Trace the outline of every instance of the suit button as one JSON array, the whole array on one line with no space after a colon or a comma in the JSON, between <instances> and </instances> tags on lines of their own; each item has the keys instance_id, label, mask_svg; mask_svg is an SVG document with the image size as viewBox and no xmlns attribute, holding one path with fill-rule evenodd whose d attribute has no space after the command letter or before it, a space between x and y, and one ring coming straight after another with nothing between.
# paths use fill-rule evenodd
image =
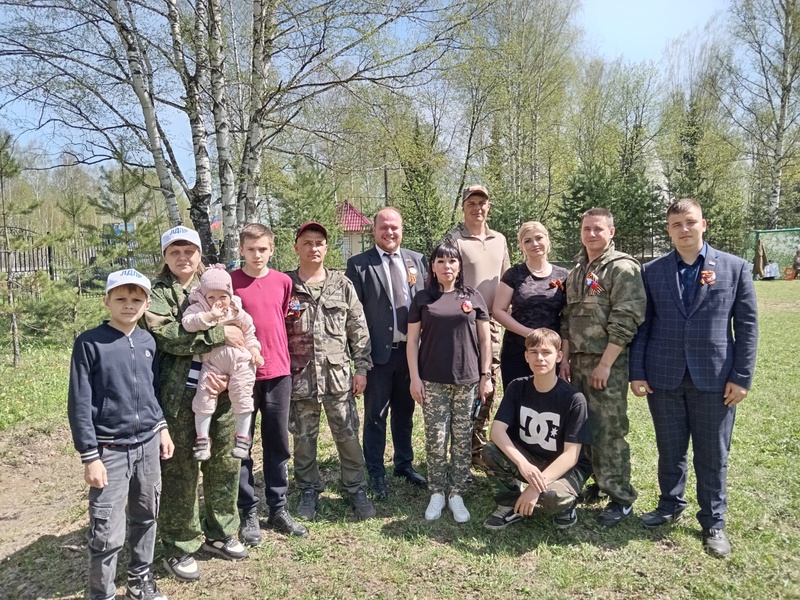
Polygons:
<instances>
[{"instance_id":1,"label":"suit button","mask_svg":"<svg viewBox=\"0 0 800 600\"><path fill-rule=\"evenodd\" d=\"M687 321L687 326L691 326L691 321Z\"/></svg>"},{"instance_id":2,"label":"suit button","mask_svg":"<svg viewBox=\"0 0 800 600\"><path fill-rule=\"evenodd\" d=\"M389 327L389 331L393 331L393 328L391 327Z\"/></svg>"}]
</instances>

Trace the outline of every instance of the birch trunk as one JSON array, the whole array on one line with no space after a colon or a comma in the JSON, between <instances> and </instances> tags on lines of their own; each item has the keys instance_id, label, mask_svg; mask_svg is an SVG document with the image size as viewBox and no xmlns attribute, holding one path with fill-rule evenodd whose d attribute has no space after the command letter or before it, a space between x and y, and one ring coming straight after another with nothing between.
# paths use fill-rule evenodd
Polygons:
<instances>
[{"instance_id":1,"label":"birch trunk","mask_svg":"<svg viewBox=\"0 0 800 600\"><path fill-rule=\"evenodd\" d=\"M271 67L271 57L275 32L275 15L277 8L277 0L253 0L253 50L251 66L251 94L249 115L250 121L245 140L243 158L238 177L237 219L240 224L252 219L258 206L264 138L264 118L269 71Z\"/></svg>"},{"instance_id":2,"label":"birch trunk","mask_svg":"<svg viewBox=\"0 0 800 600\"><path fill-rule=\"evenodd\" d=\"M118 0L109 0L108 7L109 13L113 20L115 28L125 49L133 89L141 106L147 134L149 149L153 159L161 191L164 196L169 217L172 225L180 224L181 220L176 197L165 158L154 105L145 80L151 76L145 71L143 62L134 32L123 20L119 8Z\"/></svg>"},{"instance_id":3,"label":"birch trunk","mask_svg":"<svg viewBox=\"0 0 800 600\"><path fill-rule=\"evenodd\" d=\"M208 28L208 13L204 2L198 2L195 7L194 23L195 67L193 74L186 63L183 42L184 35L181 29L181 17L176 0L168 0L168 18L172 40L173 62L186 90L185 111L190 124L195 172L195 184L188 192L190 204L190 216L193 226L200 236L206 256L212 261L216 261L216 251L211 232L209 214L209 208L212 198L212 172L208 149L208 137L203 110L202 90L208 81L209 63L207 52Z\"/></svg>"},{"instance_id":4,"label":"birch trunk","mask_svg":"<svg viewBox=\"0 0 800 600\"><path fill-rule=\"evenodd\" d=\"M209 27L210 35L208 41L213 119L215 124L218 171L220 185L224 234L223 251L223 260L227 264L238 259L238 232L243 221L237 219L237 200L235 192L235 177L232 165L230 127L230 119L224 71L224 61L225 55L222 36L222 9L220 0L209 0Z\"/></svg>"}]
</instances>

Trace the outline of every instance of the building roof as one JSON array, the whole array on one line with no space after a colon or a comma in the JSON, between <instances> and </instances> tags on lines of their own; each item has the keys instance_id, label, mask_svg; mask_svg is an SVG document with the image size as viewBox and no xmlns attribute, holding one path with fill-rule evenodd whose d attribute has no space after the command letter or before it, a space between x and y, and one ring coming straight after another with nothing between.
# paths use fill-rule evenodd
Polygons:
<instances>
[{"instance_id":1,"label":"building roof","mask_svg":"<svg viewBox=\"0 0 800 600\"><path fill-rule=\"evenodd\" d=\"M336 207L338 220L342 228L345 233L357 233L367 231L372 228L372 222L361 213L354 205L347 201L345 201Z\"/></svg>"}]
</instances>

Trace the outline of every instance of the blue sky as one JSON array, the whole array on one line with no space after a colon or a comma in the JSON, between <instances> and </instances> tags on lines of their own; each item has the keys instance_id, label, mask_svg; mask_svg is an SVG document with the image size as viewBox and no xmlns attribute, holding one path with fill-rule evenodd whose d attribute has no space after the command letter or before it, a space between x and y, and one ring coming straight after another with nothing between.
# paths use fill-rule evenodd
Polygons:
<instances>
[{"instance_id":1,"label":"blue sky","mask_svg":"<svg viewBox=\"0 0 800 600\"><path fill-rule=\"evenodd\" d=\"M620 56L629 61L637 62L645 60L659 61L663 50L670 41L696 28L699 33L708 20L718 12L727 10L731 0L583 0L583 14L580 22L586 33L586 43L588 47L608 59L614 59Z\"/></svg>"}]
</instances>

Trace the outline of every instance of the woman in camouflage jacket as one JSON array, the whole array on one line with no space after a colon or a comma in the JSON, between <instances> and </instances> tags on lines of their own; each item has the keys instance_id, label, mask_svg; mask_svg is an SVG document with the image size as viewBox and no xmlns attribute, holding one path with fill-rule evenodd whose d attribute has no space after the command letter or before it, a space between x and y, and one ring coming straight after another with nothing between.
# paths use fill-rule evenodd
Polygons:
<instances>
[{"instance_id":1,"label":"woman in camouflage jacket","mask_svg":"<svg viewBox=\"0 0 800 600\"><path fill-rule=\"evenodd\" d=\"M219 395L217 409L212 417L211 432L219 442L214 445L209 462L199 463L193 459L193 442L195 438L194 414L191 405L195 394L200 363L194 364L192 357L224 344L236 346L244 343L241 331L238 327L215 326L205 331L190 333L183 328L181 322L183 314L189 305L189 291L199 284L199 275L202 271L200 238L195 231L179 226L161 236L165 264L152 285L151 306L144 316L144 326L156 339L162 407L176 446L174 458L163 463L162 476L164 482L159 520L159 531L164 550L164 567L180 581L194 581L200 578L199 566L191 555L201 548L229 560L247 558L247 551L236 538L239 522L237 502L240 462L230 456L234 431L234 418L226 392ZM200 520L198 482L202 470L204 488L204 518ZM225 389L225 381L217 380L217 392Z\"/></svg>"}]
</instances>

